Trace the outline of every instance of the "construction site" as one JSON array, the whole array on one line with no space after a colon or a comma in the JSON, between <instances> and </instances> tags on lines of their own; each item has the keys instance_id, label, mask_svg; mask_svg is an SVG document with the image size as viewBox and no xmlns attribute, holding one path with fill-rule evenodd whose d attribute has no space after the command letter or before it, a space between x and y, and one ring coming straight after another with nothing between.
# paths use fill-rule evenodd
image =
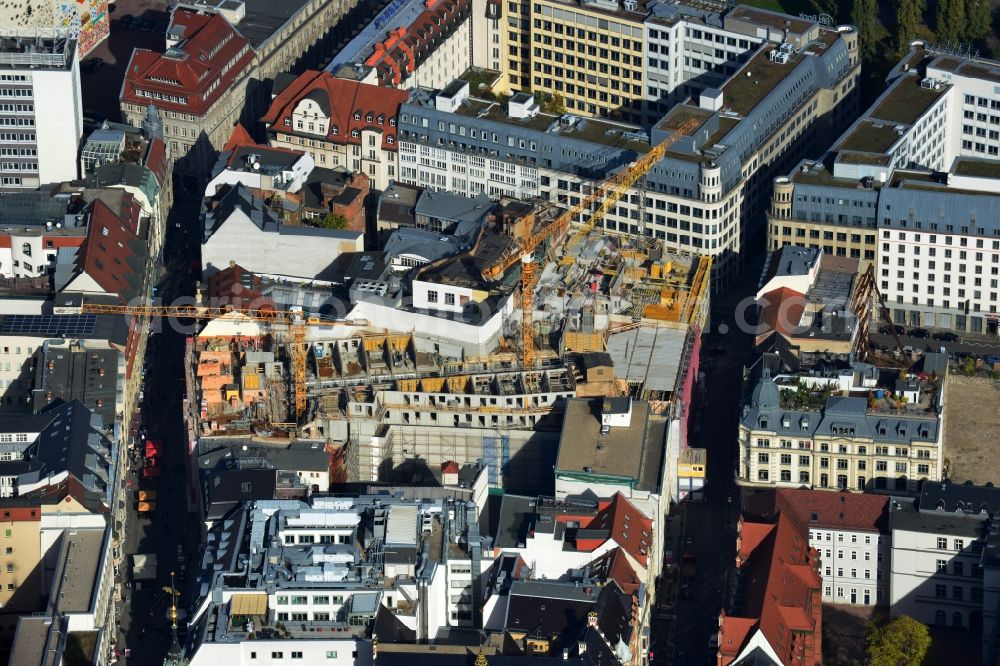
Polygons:
<instances>
[{"instance_id":1,"label":"construction site","mask_svg":"<svg viewBox=\"0 0 1000 666\"><path fill-rule=\"evenodd\" d=\"M286 312L189 308L183 312L145 314L187 316L207 322L188 347L188 391L192 440L249 436L258 439L323 441L337 453L347 482L440 484L444 465L485 463L492 486L549 493L566 403L577 397L630 397L648 402L656 418L685 420L697 379L700 338L709 317L711 258L667 253L657 239L608 233L599 226L606 211L643 175L673 141L672 137L565 209L548 201L501 201L464 251L379 276L363 276L365 284L378 282L407 296L387 306L345 282L342 290L354 298L345 318L333 320L294 308ZM485 355L469 355L468 349L484 349Z\"/></svg>"}]
</instances>

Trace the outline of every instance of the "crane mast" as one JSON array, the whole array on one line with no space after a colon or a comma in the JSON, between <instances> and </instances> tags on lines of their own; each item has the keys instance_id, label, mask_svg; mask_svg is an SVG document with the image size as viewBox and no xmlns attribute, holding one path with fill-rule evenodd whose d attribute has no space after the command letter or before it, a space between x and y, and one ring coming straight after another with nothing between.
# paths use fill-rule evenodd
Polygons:
<instances>
[{"instance_id":1,"label":"crane mast","mask_svg":"<svg viewBox=\"0 0 1000 666\"><path fill-rule=\"evenodd\" d=\"M567 242L564 249L568 251L581 238L591 232L595 226L632 186L643 177L664 155L673 144L696 129L700 123L693 118L680 125L676 131L622 171L609 177L593 188L592 192L539 230L534 231L534 214L529 215L519 226L514 245L483 270L483 277L488 280L499 280L510 267L521 261L522 345L522 362L525 367L532 367L536 359L533 332L534 289L537 278L537 268L534 261L534 251L547 240L562 235L577 218L589 213L589 217ZM590 213L590 208L596 204L596 209Z\"/></svg>"}]
</instances>

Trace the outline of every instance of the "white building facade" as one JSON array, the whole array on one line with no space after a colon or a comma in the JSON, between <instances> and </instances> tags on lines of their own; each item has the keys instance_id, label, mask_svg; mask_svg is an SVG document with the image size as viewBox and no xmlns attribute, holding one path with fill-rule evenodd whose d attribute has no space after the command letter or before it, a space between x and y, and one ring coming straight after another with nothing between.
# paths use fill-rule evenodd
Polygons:
<instances>
[{"instance_id":1,"label":"white building facade","mask_svg":"<svg viewBox=\"0 0 1000 666\"><path fill-rule=\"evenodd\" d=\"M76 40L49 30L22 36L18 41L33 43L33 51L0 48L0 191L37 188L41 184L74 180L79 176L75 152L83 132L82 102Z\"/></svg>"},{"instance_id":2,"label":"white building facade","mask_svg":"<svg viewBox=\"0 0 1000 666\"><path fill-rule=\"evenodd\" d=\"M892 616L908 615L925 624L969 629L979 635L983 627L983 573L980 565L984 527L987 516L934 513L905 508L893 513L890 579L890 607Z\"/></svg>"},{"instance_id":3,"label":"white building facade","mask_svg":"<svg viewBox=\"0 0 1000 666\"><path fill-rule=\"evenodd\" d=\"M834 528L810 528L809 533L809 544L820 553L823 584L822 598L824 603L859 605L881 605L889 602L889 578L890 538L877 532Z\"/></svg>"}]
</instances>

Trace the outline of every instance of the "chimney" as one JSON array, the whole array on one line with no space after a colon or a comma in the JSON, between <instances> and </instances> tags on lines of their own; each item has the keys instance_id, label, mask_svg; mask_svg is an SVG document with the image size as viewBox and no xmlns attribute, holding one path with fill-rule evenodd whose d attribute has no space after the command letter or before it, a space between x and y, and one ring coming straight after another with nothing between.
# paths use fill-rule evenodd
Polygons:
<instances>
[{"instance_id":1,"label":"chimney","mask_svg":"<svg viewBox=\"0 0 1000 666\"><path fill-rule=\"evenodd\" d=\"M322 203L323 207L329 209L330 202L339 192L334 184L327 182L321 182L320 186L322 198Z\"/></svg>"}]
</instances>

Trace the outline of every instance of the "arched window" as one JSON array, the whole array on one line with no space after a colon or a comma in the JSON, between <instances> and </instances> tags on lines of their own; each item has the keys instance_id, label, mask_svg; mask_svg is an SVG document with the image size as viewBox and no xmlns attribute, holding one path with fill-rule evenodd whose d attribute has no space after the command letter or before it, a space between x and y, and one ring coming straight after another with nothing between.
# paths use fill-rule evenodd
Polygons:
<instances>
[{"instance_id":1,"label":"arched window","mask_svg":"<svg viewBox=\"0 0 1000 666\"><path fill-rule=\"evenodd\" d=\"M963 627L963 620L961 612L954 612L952 618L952 627Z\"/></svg>"},{"instance_id":2,"label":"arched window","mask_svg":"<svg viewBox=\"0 0 1000 666\"><path fill-rule=\"evenodd\" d=\"M946 623L946 615L945 611L941 610L937 610L935 613L935 624L943 627Z\"/></svg>"}]
</instances>

